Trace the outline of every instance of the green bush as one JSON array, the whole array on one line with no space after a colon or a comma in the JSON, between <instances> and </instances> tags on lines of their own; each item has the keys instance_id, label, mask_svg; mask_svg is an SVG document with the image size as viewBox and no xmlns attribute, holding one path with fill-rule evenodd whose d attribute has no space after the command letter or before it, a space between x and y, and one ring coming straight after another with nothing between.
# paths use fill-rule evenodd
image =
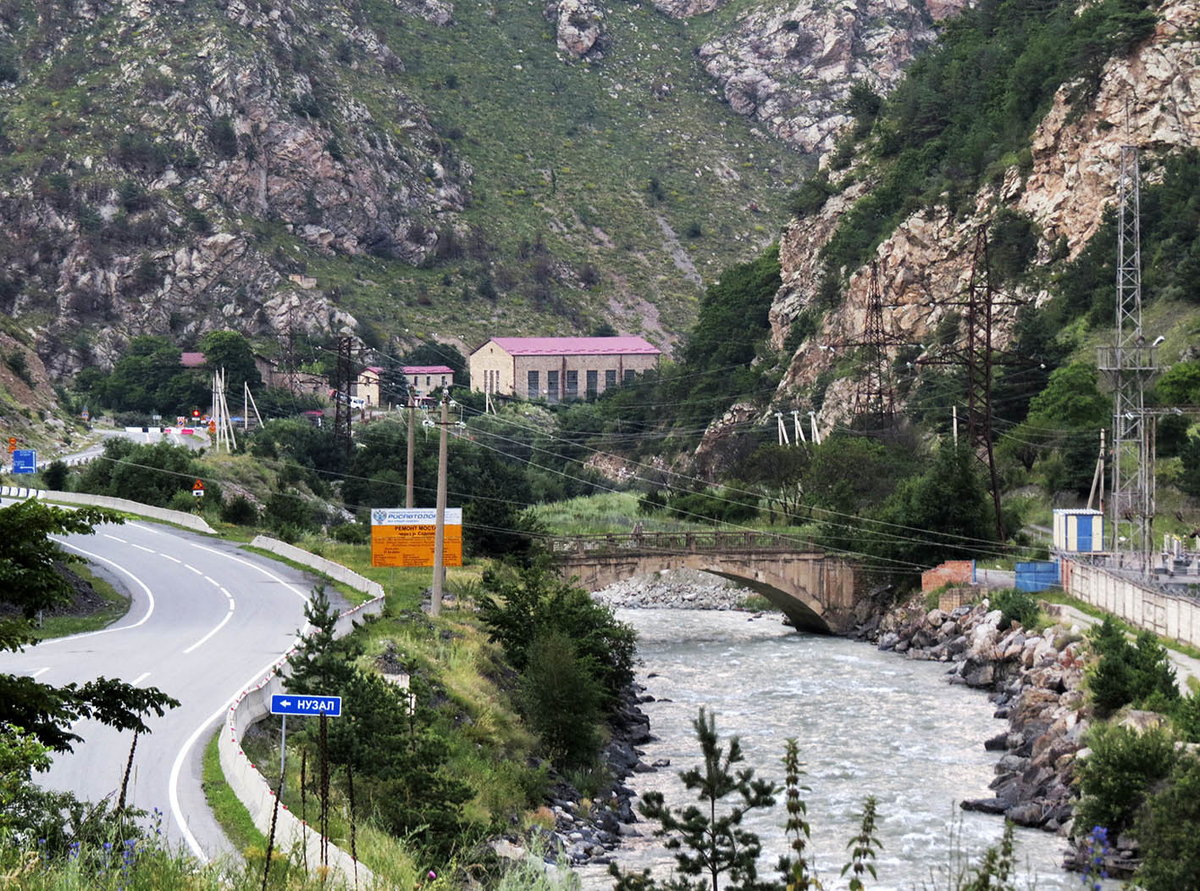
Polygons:
<instances>
[{"instance_id":1,"label":"green bush","mask_svg":"<svg viewBox=\"0 0 1200 891\"><path fill-rule=\"evenodd\" d=\"M69 469L63 461L59 460L54 460L42 473L43 483L47 489L55 491L65 491L69 474Z\"/></svg>"},{"instance_id":2,"label":"green bush","mask_svg":"<svg viewBox=\"0 0 1200 891\"><path fill-rule=\"evenodd\" d=\"M522 711L541 740L551 761L556 765L567 768L585 767L594 761L600 745L598 726L602 693L595 666L590 659L581 658L573 641L560 631L550 629L537 635L529 646L527 664L521 678L520 699Z\"/></svg>"},{"instance_id":3,"label":"green bush","mask_svg":"<svg viewBox=\"0 0 1200 891\"><path fill-rule=\"evenodd\" d=\"M1200 759L1190 755L1179 759L1165 787L1151 797L1138 816L1135 833L1143 860L1135 876L1136 885L1146 891L1193 891L1200 888Z\"/></svg>"},{"instance_id":4,"label":"green bush","mask_svg":"<svg viewBox=\"0 0 1200 891\"><path fill-rule=\"evenodd\" d=\"M1081 796L1075 815L1075 825L1082 827L1104 826L1113 838L1132 827L1134 817L1151 788L1170 773L1176 760L1173 736L1162 729L1150 729L1141 733L1128 727L1098 724L1091 729L1086 740L1091 752L1088 757L1076 763Z\"/></svg>"},{"instance_id":5,"label":"green bush","mask_svg":"<svg viewBox=\"0 0 1200 891\"><path fill-rule=\"evenodd\" d=\"M758 504L748 500L749 496L742 495L736 496L731 495L724 490L704 490L696 492L682 492L672 495L667 502L667 510L672 514L687 521L721 523L734 523L743 522L755 518L758 514Z\"/></svg>"},{"instance_id":6,"label":"green bush","mask_svg":"<svg viewBox=\"0 0 1200 891\"><path fill-rule=\"evenodd\" d=\"M345 543L354 544L366 544L370 539L370 528L362 523L345 523L340 525L333 527L330 533L334 540Z\"/></svg>"},{"instance_id":7,"label":"green bush","mask_svg":"<svg viewBox=\"0 0 1200 891\"><path fill-rule=\"evenodd\" d=\"M603 693L601 705L606 708L616 706L619 693L632 681L636 635L630 626L615 619L612 610L593 601L587 592L566 582L553 570L547 557L541 556L530 567L519 570L507 567L483 573L480 616L488 630L490 638L500 643L510 664L521 673L528 668L534 643L540 636L552 632L560 632L576 646L578 657L592 666Z\"/></svg>"},{"instance_id":8,"label":"green bush","mask_svg":"<svg viewBox=\"0 0 1200 891\"><path fill-rule=\"evenodd\" d=\"M253 526L257 524L259 517L257 508L245 495L237 495L222 506L220 515L223 522L244 526Z\"/></svg>"},{"instance_id":9,"label":"green bush","mask_svg":"<svg viewBox=\"0 0 1200 891\"><path fill-rule=\"evenodd\" d=\"M1136 646L1131 646L1112 617L1108 616L1101 625L1095 627L1088 633L1099 659L1089 673L1089 688L1098 714L1105 716L1129 704L1135 704L1158 711L1172 712L1179 698L1175 675L1166 651L1154 634L1144 629L1138 633Z\"/></svg>"},{"instance_id":10,"label":"green bush","mask_svg":"<svg viewBox=\"0 0 1200 891\"><path fill-rule=\"evenodd\" d=\"M667 502L667 496L662 490L656 489L643 495L638 502L638 513L646 515L653 514L665 509Z\"/></svg>"},{"instance_id":11,"label":"green bush","mask_svg":"<svg viewBox=\"0 0 1200 891\"><path fill-rule=\"evenodd\" d=\"M990 597L991 608L1002 610L1002 619L1001 630L1007 630L1015 620L1025 629L1033 628L1037 624L1040 613L1037 601L1030 593L1012 589L994 592Z\"/></svg>"}]
</instances>

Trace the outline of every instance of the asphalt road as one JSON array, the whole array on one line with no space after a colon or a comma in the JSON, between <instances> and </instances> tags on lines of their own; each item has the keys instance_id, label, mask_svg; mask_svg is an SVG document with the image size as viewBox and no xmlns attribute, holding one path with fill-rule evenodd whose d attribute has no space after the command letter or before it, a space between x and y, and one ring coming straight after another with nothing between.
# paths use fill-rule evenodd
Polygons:
<instances>
[{"instance_id":1,"label":"asphalt road","mask_svg":"<svg viewBox=\"0 0 1200 891\"><path fill-rule=\"evenodd\" d=\"M124 619L102 631L46 641L17 654L0 653L0 671L24 674L55 685L106 677L158 688L181 701L181 706L147 722L153 732L138 739L127 798L135 808L164 811L163 830L203 860L231 849L207 807L201 786L203 749L216 723L236 695L262 677L292 644L304 622L303 609L313 581L286 565L243 551L229 543L140 520L117 526L101 526L93 536L68 536L61 541L115 578L132 596L132 605ZM118 794L133 735L83 720L73 729L86 740L71 753L55 756L53 766L38 782L92 801Z\"/></svg>"}]
</instances>

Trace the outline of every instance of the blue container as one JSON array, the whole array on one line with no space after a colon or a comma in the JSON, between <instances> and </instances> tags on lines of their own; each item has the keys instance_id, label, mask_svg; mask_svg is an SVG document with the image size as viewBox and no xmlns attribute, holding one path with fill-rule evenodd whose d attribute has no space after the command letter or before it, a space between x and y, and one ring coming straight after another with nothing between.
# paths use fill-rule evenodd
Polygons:
<instances>
[{"instance_id":1,"label":"blue container","mask_svg":"<svg viewBox=\"0 0 1200 891\"><path fill-rule=\"evenodd\" d=\"M1015 586L1017 590L1028 592L1036 592L1061 585L1060 567L1057 561L1039 561L1035 562L1019 562L1015 564Z\"/></svg>"}]
</instances>

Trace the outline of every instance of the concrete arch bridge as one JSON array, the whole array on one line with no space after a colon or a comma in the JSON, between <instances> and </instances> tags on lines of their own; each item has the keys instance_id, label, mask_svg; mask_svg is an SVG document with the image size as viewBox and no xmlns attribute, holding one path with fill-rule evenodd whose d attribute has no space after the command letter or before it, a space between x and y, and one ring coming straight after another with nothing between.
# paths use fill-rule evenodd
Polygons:
<instances>
[{"instance_id":1,"label":"concrete arch bridge","mask_svg":"<svg viewBox=\"0 0 1200 891\"><path fill-rule=\"evenodd\" d=\"M824 633L846 634L854 627L854 608L858 600L855 566L844 559L827 555L790 537L762 531L711 531L632 533L550 537L547 546L564 575L577 577L580 585L593 592L618 581L663 570L687 568L711 573L734 581L761 594L784 613L796 628Z\"/></svg>"}]
</instances>

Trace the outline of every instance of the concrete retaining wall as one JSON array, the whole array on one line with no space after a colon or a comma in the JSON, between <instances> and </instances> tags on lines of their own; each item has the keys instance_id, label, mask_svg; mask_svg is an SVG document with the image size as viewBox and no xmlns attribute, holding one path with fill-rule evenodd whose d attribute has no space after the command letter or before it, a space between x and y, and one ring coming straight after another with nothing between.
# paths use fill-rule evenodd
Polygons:
<instances>
[{"instance_id":1,"label":"concrete retaining wall","mask_svg":"<svg viewBox=\"0 0 1200 891\"><path fill-rule=\"evenodd\" d=\"M274 790L241 748L241 741L249 727L269 714L271 696L283 692L289 651L258 684L240 694L227 712L218 743L220 763L227 782L250 814L256 827L265 835L269 834L274 804ZM275 847L285 855L303 846L307 852L307 861L311 868L320 862L321 837L318 831L303 822L281 803L276 820ZM328 845L329 866L347 886L365 888L372 887L374 877L370 870L333 844ZM340 615L334 633L339 637L349 633L356 621L383 612L384 600L381 596ZM273 767L270 772L275 782L279 779Z\"/></svg>"},{"instance_id":2,"label":"concrete retaining wall","mask_svg":"<svg viewBox=\"0 0 1200 891\"><path fill-rule=\"evenodd\" d=\"M385 592L380 584L370 580L340 564L326 559L281 541L260 535L251 540L250 546L263 549L292 561L312 568L334 579L375 598L382 598Z\"/></svg>"},{"instance_id":3,"label":"concrete retaining wall","mask_svg":"<svg viewBox=\"0 0 1200 891\"><path fill-rule=\"evenodd\" d=\"M1185 597L1170 595L1122 576L1111 573L1100 567L1064 558L1062 562L1062 582L1064 590L1076 597L1115 615L1140 628L1146 628L1162 636L1195 646L1200 646L1200 603Z\"/></svg>"},{"instance_id":4,"label":"concrete retaining wall","mask_svg":"<svg viewBox=\"0 0 1200 891\"><path fill-rule=\"evenodd\" d=\"M20 487L2 486L0 490L0 497L23 499L36 498L43 501L67 504L88 505L108 508L178 525L193 531L209 534L216 534L202 517L183 512L156 507L125 499L82 493L32 489Z\"/></svg>"}]
</instances>

